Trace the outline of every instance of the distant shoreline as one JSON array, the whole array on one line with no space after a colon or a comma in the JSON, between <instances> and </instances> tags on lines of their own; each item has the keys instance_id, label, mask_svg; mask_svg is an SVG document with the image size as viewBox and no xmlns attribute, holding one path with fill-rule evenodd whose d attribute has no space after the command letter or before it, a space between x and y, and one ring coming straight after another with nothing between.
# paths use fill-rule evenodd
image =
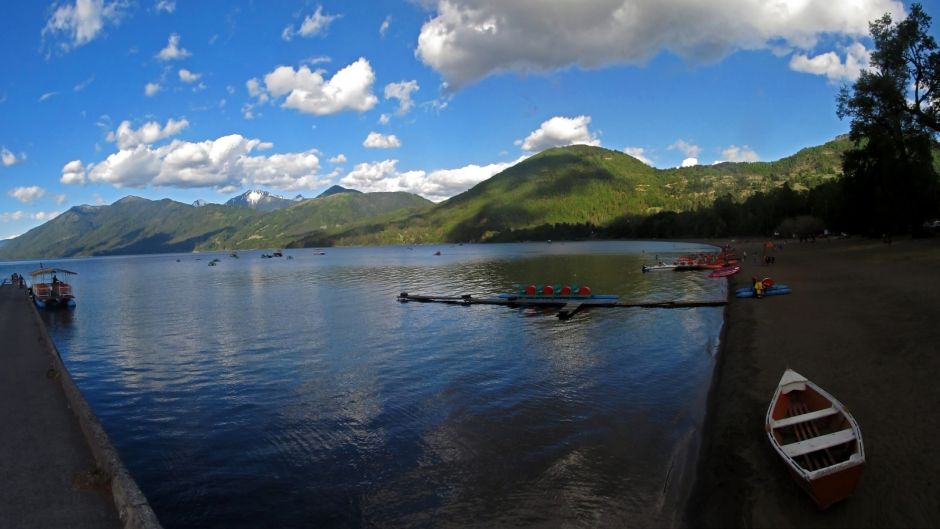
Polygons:
<instances>
[{"instance_id":1,"label":"distant shoreline","mask_svg":"<svg viewBox=\"0 0 940 529\"><path fill-rule=\"evenodd\" d=\"M748 284L751 276L768 276L792 286L792 295L761 299L732 299L726 310L725 327L711 387L695 481L683 524L692 527L844 527L848 526L923 527L940 525L940 501L933 483L940 470L940 458L933 449L940 434L940 421L932 420L932 406L940 400L940 386L936 382L940 361L935 349L940 340L940 239L896 240L890 245L871 239L845 239L810 243L784 242L782 248L771 250L777 264L767 266L755 264L754 257L761 254L763 241L736 241L734 247L750 256L742 271L729 282L729 291ZM793 481L763 435L763 418L776 383L785 368L790 366L830 391L855 413L865 442L868 462L856 495L822 513Z\"/></svg>"}]
</instances>

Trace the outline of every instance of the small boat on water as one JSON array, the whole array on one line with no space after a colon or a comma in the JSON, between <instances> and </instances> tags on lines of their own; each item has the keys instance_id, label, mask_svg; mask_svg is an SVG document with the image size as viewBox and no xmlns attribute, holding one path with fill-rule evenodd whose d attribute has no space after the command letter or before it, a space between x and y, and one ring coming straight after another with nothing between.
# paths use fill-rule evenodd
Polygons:
<instances>
[{"instance_id":1,"label":"small boat on water","mask_svg":"<svg viewBox=\"0 0 940 529\"><path fill-rule=\"evenodd\" d=\"M655 271L674 270L677 268L678 264L670 264L659 262L658 264L652 265L643 265L641 270L645 273Z\"/></svg>"},{"instance_id":2,"label":"small boat on water","mask_svg":"<svg viewBox=\"0 0 940 529\"><path fill-rule=\"evenodd\" d=\"M78 273L60 268L44 267L30 273L33 278L30 290L31 296L37 307L45 309L52 309L70 307L74 307L76 302L70 282L60 280L58 275L62 275L66 279Z\"/></svg>"},{"instance_id":3,"label":"small boat on water","mask_svg":"<svg viewBox=\"0 0 940 529\"><path fill-rule=\"evenodd\" d=\"M862 438L857 422L844 406L831 395L795 371L787 369L779 382L767 412L765 430L774 449L783 460L794 479L809 494L820 509L826 509L834 503L851 496L856 488L861 475L865 460Z\"/></svg>"}]
</instances>

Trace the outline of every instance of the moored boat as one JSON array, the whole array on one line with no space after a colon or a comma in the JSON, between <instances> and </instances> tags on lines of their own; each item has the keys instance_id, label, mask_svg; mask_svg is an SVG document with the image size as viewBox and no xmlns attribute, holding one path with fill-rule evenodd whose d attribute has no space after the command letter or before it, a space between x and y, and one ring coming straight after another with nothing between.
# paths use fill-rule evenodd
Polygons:
<instances>
[{"instance_id":1,"label":"moored boat","mask_svg":"<svg viewBox=\"0 0 940 529\"><path fill-rule=\"evenodd\" d=\"M537 300L553 299L558 300L616 300L620 296L609 294L594 294L589 286L567 285L538 285L530 284L517 293L510 293L498 294L497 297L502 299L519 300L524 300L528 299Z\"/></svg>"},{"instance_id":2,"label":"moored boat","mask_svg":"<svg viewBox=\"0 0 940 529\"><path fill-rule=\"evenodd\" d=\"M710 273L708 275L709 278L714 278L727 277L735 274L741 271L741 267L736 265L727 267L715 269Z\"/></svg>"},{"instance_id":3,"label":"moored boat","mask_svg":"<svg viewBox=\"0 0 940 529\"><path fill-rule=\"evenodd\" d=\"M826 509L834 503L847 498L855 492L865 461L865 456L861 434L855 419L842 404L827 392L795 371L786 369L776 389L766 416L765 430L774 449L783 460L794 479L811 497L820 509Z\"/></svg>"},{"instance_id":4,"label":"moored boat","mask_svg":"<svg viewBox=\"0 0 940 529\"><path fill-rule=\"evenodd\" d=\"M78 273L59 268L44 267L34 271L30 275L34 278L31 285L30 290L33 301L39 308L50 309L69 307L74 307L76 303L71 283L59 280L60 273L65 279Z\"/></svg>"},{"instance_id":5,"label":"moored boat","mask_svg":"<svg viewBox=\"0 0 940 529\"><path fill-rule=\"evenodd\" d=\"M642 265L642 272L662 271L667 270L674 270L678 265L674 264L670 264L659 262L658 264L652 265Z\"/></svg>"}]
</instances>

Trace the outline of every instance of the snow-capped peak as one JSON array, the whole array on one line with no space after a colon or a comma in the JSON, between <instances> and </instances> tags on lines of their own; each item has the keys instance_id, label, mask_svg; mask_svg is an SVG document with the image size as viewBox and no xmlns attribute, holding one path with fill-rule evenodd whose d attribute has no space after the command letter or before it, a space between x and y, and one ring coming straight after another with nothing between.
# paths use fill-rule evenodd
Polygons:
<instances>
[{"instance_id":1,"label":"snow-capped peak","mask_svg":"<svg viewBox=\"0 0 940 529\"><path fill-rule=\"evenodd\" d=\"M268 195L268 193L263 191L251 190L246 194L245 198L248 203L253 205L258 203L262 199Z\"/></svg>"}]
</instances>

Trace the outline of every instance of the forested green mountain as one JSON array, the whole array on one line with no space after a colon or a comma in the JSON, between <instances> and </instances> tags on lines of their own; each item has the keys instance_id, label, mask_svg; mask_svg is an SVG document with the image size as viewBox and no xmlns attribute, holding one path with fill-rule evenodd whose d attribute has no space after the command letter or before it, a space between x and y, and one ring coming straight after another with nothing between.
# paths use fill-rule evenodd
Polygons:
<instances>
[{"instance_id":1,"label":"forested green mountain","mask_svg":"<svg viewBox=\"0 0 940 529\"><path fill-rule=\"evenodd\" d=\"M813 188L841 176L841 154L852 145L844 136L823 145L802 150L792 156L773 162L731 163L660 170L618 151L582 145L548 149L437 205L410 193L362 193L337 187L315 199L304 200L277 211L261 212L246 208L215 205L196 207L168 200L152 201L129 196L109 206L78 206L0 247L0 259L42 258L81 255L100 255L207 250L362 244L525 240L553 232L558 239L560 227L575 227L578 234L665 212L688 212L711 206L719 196L737 203L784 187L797 192Z\"/></svg>"},{"instance_id":2,"label":"forested green mountain","mask_svg":"<svg viewBox=\"0 0 940 529\"><path fill-rule=\"evenodd\" d=\"M584 145L547 149L431 209L405 217L387 219L332 234L330 241L339 244L378 244L514 240L525 239L528 233L547 226L588 224L602 228L621 217L651 215L664 211L686 211L710 205L718 197L729 195L736 201L742 201L757 193L764 193L787 184L794 190L808 189L841 176L841 154L852 145L847 138L841 137L820 146L804 149L792 156L773 162L731 163L662 170L653 168L622 152Z\"/></svg>"},{"instance_id":3,"label":"forested green mountain","mask_svg":"<svg viewBox=\"0 0 940 529\"><path fill-rule=\"evenodd\" d=\"M298 203L290 207L247 220L232 232L221 232L199 245L200 249L238 249L276 247L283 247L306 237L316 239L318 235L344 231L365 221L378 221L382 216L393 212L400 217L430 208L433 203L417 195L403 192L388 192L364 193L347 191L334 193Z\"/></svg>"},{"instance_id":4,"label":"forested green mountain","mask_svg":"<svg viewBox=\"0 0 940 529\"><path fill-rule=\"evenodd\" d=\"M167 199L154 201L132 196L126 197L109 206L76 206L52 220L10 241L0 249L0 259L19 259L65 257L84 255L111 255L192 251L198 249L266 248L280 246L302 235L326 226L335 229L348 227L354 222L400 210L406 214L433 204L420 196L405 193L342 193L300 202L291 207L267 213L246 208L210 204L199 208Z\"/></svg>"},{"instance_id":5,"label":"forested green mountain","mask_svg":"<svg viewBox=\"0 0 940 529\"><path fill-rule=\"evenodd\" d=\"M76 206L46 223L12 240L0 250L0 259L17 259L63 257L82 255L106 255L190 251L211 237L233 230L244 221L260 214L252 210L215 205L196 207L167 199L153 201L129 195L109 206Z\"/></svg>"}]
</instances>

